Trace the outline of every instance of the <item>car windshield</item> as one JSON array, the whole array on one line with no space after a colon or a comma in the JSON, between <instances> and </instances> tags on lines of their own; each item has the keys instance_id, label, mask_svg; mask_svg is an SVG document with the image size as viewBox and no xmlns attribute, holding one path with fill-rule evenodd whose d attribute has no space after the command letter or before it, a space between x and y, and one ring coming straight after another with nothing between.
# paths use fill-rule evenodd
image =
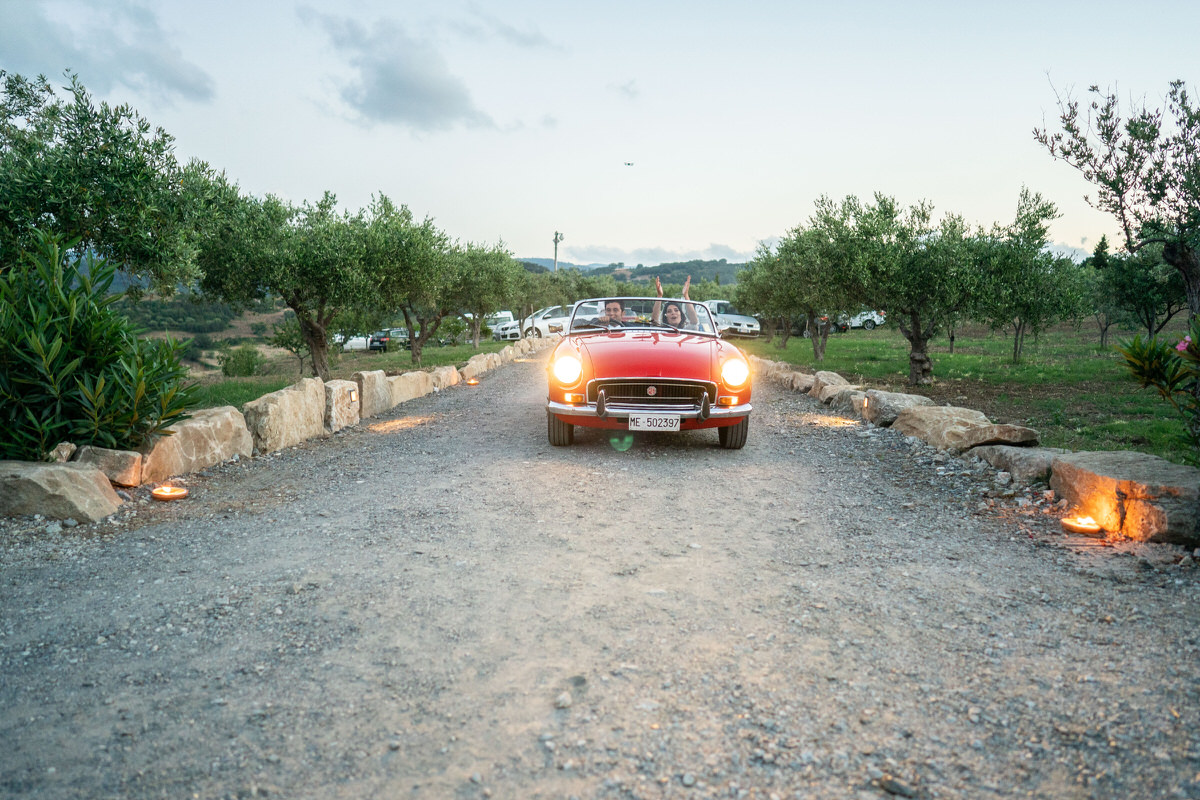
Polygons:
<instances>
[{"instance_id":1,"label":"car windshield","mask_svg":"<svg viewBox=\"0 0 1200 800\"><path fill-rule=\"evenodd\" d=\"M699 303L673 298L621 297L617 298L594 298L576 303L571 313L570 333L586 333L617 329L649 329L715 335L717 330L708 307Z\"/></svg>"}]
</instances>

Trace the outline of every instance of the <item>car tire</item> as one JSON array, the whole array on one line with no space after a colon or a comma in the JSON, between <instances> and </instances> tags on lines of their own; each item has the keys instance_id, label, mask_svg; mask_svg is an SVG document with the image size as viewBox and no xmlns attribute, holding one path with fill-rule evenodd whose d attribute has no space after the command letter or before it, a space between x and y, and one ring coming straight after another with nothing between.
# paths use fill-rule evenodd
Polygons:
<instances>
[{"instance_id":1,"label":"car tire","mask_svg":"<svg viewBox=\"0 0 1200 800\"><path fill-rule=\"evenodd\" d=\"M739 422L731 426L725 426L718 428L718 433L720 446L725 449L742 449L747 441L749 417L743 417Z\"/></svg>"},{"instance_id":2,"label":"car tire","mask_svg":"<svg viewBox=\"0 0 1200 800\"><path fill-rule=\"evenodd\" d=\"M574 426L561 420L552 413L547 412L547 430L549 443L553 446L570 446L573 442L574 430Z\"/></svg>"},{"instance_id":3,"label":"car tire","mask_svg":"<svg viewBox=\"0 0 1200 800\"><path fill-rule=\"evenodd\" d=\"M863 328L868 331L874 330L876 327L875 321L871 319L868 319L863 322Z\"/></svg>"},{"instance_id":4,"label":"car tire","mask_svg":"<svg viewBox=\"0 0 1200 800\"><path fill-rule=\"evenodd\" d=\"M534 327L531 332L533 338L542 338L542 334L540 328Z\"/></svg>"}]
</instances>

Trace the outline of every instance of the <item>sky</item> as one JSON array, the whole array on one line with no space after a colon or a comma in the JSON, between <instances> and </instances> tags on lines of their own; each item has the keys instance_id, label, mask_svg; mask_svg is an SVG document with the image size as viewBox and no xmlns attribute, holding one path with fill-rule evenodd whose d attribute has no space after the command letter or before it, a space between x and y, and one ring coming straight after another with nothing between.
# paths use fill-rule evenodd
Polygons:
<instances>
[{"instance_id":1,"label":"sky","mask_svg":"<svg viewBox=\"0 0 1200 800\"><path fill-rule=\"evenodd\" d=\"M742 261L809 219L819 197L890 195L906 206L923 200L985 228L1012 221L1023 185L1056 203L1062 215L1050 227L1054 244L1087 252L1117 225L1083 199L1093 191L1078 171L1052 158L1032 137L1035 127L1058 129L1058 97L1086 98L1090 85L1116 91L1124 102L1160 107L1173 79L1200 92L1200 51L1178 37L1200 29L1200 2L1148 0L1135 8L1126 2L847 2L769 1L609 2L309 0L301 3L266 0L0 0L0 69L64 84L71 69L99 102L128 103L174 137L179 160L203 159L253 195L314 202L329 190L352 212L382 193L463 242L504 245L518 258L553 258L556 231L560 262L649 264L698 258Z\"/></svg>"}]
</instances>

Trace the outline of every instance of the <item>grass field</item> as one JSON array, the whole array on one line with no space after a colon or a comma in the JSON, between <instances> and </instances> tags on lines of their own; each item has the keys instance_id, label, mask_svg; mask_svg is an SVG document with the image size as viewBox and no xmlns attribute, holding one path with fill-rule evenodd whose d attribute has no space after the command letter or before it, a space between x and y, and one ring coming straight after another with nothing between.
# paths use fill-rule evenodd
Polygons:
<instances>
[{"instance_id":1,"label":"grass field","mask_svg":"<svg viewBox=\"0 0 1200 800\"><path fill-rule=\"evenodd\" d=\"M928 395L937 402L979 409L996 422L1023 424L1040 431L1042 445L1077 450L1138 450L1182 463L1186 448L1182 423L1175 410L1152 389L1141 389L1129 376L1115 350L1099 348L1096 328L1064 325L1026 342L1021 363L1012 364L1012 339L980 328L968 328L957 335L953 354L945 337L934 341L929 353L934 363L934 385L913 388L908 385L908 343L897 330L888 328L831 335L823 363L814 362L811 341L792 336L785 351L778 349L778 341L737 342L748 352L768 360L790 362L803 371L830 370L871 388ZM1132 336L1129 332L1117 335L1112 341Z\"/></svg>"}]
</instances>

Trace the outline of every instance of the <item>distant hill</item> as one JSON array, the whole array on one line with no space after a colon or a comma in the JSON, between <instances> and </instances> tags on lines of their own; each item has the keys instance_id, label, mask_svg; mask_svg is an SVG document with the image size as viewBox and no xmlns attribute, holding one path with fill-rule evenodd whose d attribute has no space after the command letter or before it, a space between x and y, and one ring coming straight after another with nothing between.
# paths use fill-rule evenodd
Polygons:
<instances>
[{"instance_id":1,"label":"distant hill","mask_svg":"<svg viewBox=\"0 0 1200 800\"><path fill-rule=\"evenodd\" d=\"M595 263L584 265L575 264L560 259L557 266L561 269L568 269L573 268L583 271L587 271L606 266L606 265ZM555 260L546 258L520 258L516 260L526 263L535 264L543 267L548 271L553 269Z\"/></svg>"},{"instance_id":2,"label":"distant hill","mask_svg":"<svg viewBox=\"0 0 1200 800\"><path fill-rule=\"evenodd\" d=\"M725 259L715 260L696 260L684 262L668 262L654 266L596 263L580 265L560 260L558 264L560 269L574 268L597 275L612 274L617 281L650 282L657 276L665 283L682 284L689 274L694 282L718 279L722 285L736 284L736 274L746 267L746 263L728 263ZM535 258L517 259L523 263L541 266L548 270L553 268L553 259Z\"/></svg>"},{"instance_id":3,"label":"distant hill","mask_svg":"<svg viewBox=\"0 0 1200 800\"><path fill-rule=\"evenodd\" d=\"M694 284L706 280L717 280L724 286L736 284L736 274L747 266L743 263L728 263L725 259L715 260L698 260L664 263L654 266L642 266L628 267L624 265L613 265L594 268L593 274L613 274L618 281L651 282L656 276L664 283L682 284L690 274Z\"/></svg>"}]
</instances>

